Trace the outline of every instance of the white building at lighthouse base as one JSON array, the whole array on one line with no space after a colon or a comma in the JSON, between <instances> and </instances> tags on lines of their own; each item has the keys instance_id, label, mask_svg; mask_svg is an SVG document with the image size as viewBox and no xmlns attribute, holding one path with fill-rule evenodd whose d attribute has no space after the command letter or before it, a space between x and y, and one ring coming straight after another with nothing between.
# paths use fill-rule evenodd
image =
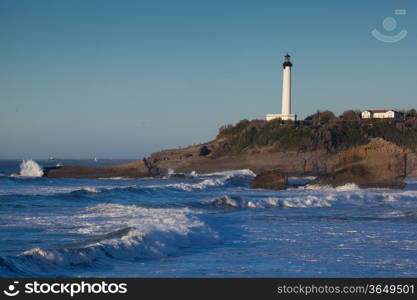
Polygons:
<instances>
[{"instance_id":1,"label":"white building at lighthouse base","mask_svg":"<svg viewBox=\"0 0 417 300\"><path fill-rule=\"evenodd\" d=\"M297 117L295 114L289 114L285 115L281 114L267 114L266 117L266 121L270 121L276 119L287 120L291 120L295 121Z\"/></svg>"}]
</instances>

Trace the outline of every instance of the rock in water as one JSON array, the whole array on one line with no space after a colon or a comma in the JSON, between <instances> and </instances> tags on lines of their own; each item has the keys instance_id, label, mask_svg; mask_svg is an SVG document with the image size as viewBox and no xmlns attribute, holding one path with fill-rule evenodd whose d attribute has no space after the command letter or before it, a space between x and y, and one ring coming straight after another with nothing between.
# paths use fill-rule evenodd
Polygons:
<instances>
[{"instance_id":1,"label":"rock in water","mask_svg":"<svg viewBox=\"0 0 417 300\"><path fill-rule=\"evenodd\" d=\"M279 170L269 170L260 173L253 179L250 185L250 188L255 189L261 188L266 189L270 189L279 190L286 189L288 181L288 178Z\"/></svg>"},{"instance_id":2,"label":"rock in water","mask_svg":"<svg viewBox=\"0 0 417 300\"><path fill-rule=\"evenodd\" d=\"M139 160L123 164L108 166L97 167L75 166L71 166L55 167L45 168L44 176L51 178L99 178L122 177L139 178L144 177L155 176L157 173L159 171L149 164L146 159Z\"/></svg>"},{"instance_id":3,"label":"rock in water","mask_svg":"<svg viewBox=\"0 0 417 300\"><path fill-rule=\"evenodd\" d=\"M338 162L330 173L318 176L311 184L330 185L334 187L344 185L349 183L353 183L357 185L361 188L401 188L405 186L404 179L406 175L406 152L401 148L392 143L386 141L381 138L373 138L368 144L356 147L343 152L339 153L338 158Z\"/></svg>"}]
</instances>

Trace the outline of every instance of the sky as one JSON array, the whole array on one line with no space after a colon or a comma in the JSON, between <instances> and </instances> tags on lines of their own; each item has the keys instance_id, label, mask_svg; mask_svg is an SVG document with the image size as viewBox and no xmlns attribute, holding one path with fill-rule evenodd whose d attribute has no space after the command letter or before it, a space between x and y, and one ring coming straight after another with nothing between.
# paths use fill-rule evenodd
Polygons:
<instances>
[{"instance_id":1,"label":"sky","mask_svg":"<svg viewBox=\"0 0 417 300\"><path fill-rule=\"evenodd\" d=\"M263 119L267 113L281 113L282 58L288 51L292 57L292 111L302 119L318 110L333 110L337 115L348 109L408 109L417 107L417 1L284 1L178 0L174 1L44 0L0 0L0 159L46 158L50 156L70 158L138 158L163 149L183 147L193 143L205 142L215 138L220 126L235 123L242 119ZM397 43L386 43L375 38L370 32L375 29L390 37L407 29L408 35ZM395 9L406 9L406 15L395 15ZM397 22L394 29L392 18Z\"/></svg>"}]
</instances>

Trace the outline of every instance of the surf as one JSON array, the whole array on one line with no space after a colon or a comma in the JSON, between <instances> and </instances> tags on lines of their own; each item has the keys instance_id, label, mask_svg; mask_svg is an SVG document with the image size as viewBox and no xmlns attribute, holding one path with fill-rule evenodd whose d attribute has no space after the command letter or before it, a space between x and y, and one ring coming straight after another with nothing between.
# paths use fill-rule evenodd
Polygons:
<instances>
[{"instance_id":1,"label":"surf","mask_svg":"<svg viewBox=\"0 0 417 300\"><path fill-rule=\"evenodd\" d=\"M145 208L133 205L126 205L105 203L87 207L78 214L72 216L72 221L67 222L68 228L73 227L74 233L80 235L80 239L67 244L47 247L36 247L23 251L20 255L5 257L0 257L0 268L4 268L18 276L31 275L35 272L38 276L56 272L69 267L79 267L92 266L97 262L104 264L110 264L115 260L125 261L148 260L160 259L164 257L182 255L187 249L217 244L220 240L218 233L210 228L206 223L199 218L199 212L186 208ZM62 221L60 217L48 217L42 218L38 217L30 220L54 229Z\"/></svg>"},{"instance_id":2,"label":"surf","mask_svg":"<svg viewBox=\"0 0 417 300\"><path fill-rule=\"evenodd\" d=\"M33 160L23 160L20 165L20 169L19 173L10 175L13 177L21 176L22 177L42 177L44 173L42 167L37 163Z\"/></svg>"}]
</instances>

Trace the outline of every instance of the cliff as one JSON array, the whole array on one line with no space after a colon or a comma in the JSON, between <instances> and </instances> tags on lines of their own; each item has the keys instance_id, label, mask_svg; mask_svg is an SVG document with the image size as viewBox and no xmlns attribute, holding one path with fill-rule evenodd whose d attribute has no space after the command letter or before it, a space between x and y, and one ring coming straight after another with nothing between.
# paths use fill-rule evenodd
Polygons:
<instances>
[{"instance_id":1,"label":"cliff","mask_svg":"<svg viewBox=\"0 0 417 300\"><path fill-rule=\"evenodd\" d=\"M283 172L289 175L312 174L317 174L326 172L336 162L333 155L329 154L322 150L318 151L300 153L296 151L275 151L269 148L250 152L243 152L239 154L224 155L220 157L216 157L213 155L200 155L198 147L193 146L179 150L168 150L152 154L149 160L153 166L159 169L161 174L165 174L168 169L173 169L177 172L190 172L195 171L198 173L207 173L237 169L250 169L256 173L272 169L279 169ZM207 145L212 149L214 148L213 144Z\"/></svg>"},{"instance_id":2,"label":"cliff","mask_svg":"<svg viewBox=\"0 0 417 300\"><path fill-rule=\"evenodd\" d=\"M351 148L351 149L342 152L337 155L338 162L329 173L318 176L311 184L330 185L335 187L351 183L355 183L361 188L400 188L405 185L404 180L406 176L406 162L407 156L404 149L392 143L386 141L381 138L372 138L368 144Z\"/></svg>"},{"instance_id":3,"label":"cliff","mask_svg":"<svg viewBox=\"0 0 417 300\"><path fill-rule=\"evenodd\" d=\"M367 144L373 138L381 138L404 149L406 158L406 171L408 176L417 176L417 118L402 120L397 119L375 120L359 120L347 121L342 119L322 118L320 119L307 120L292 122L284 122L277 120L267 122L263 120L241 121L235 125L228 125L220 128L218 136L212 141L179 149L166 150L154 153L148 159L143 159L127 164L108 167L91 168L70 166L66 167L47 169L45 173L46 177L64 177L87 178L112 177L144 177L167 174L169 169L173 169L177 172L191 172L206 173L236 169L250 169L256 173L273 169L278 169L287 175L325 174L331 171L339 161L338 154L351 148Z\"/></svg>"},{"instance_id":4,"label":"cliff","mask_svg":"<svg viewBox=\"0 0 417 300\"><path fill-rule=\"evenodd\" d=\"M188 172L195 171L199 173L204 173L234 169L250 169L256 173L277 168L288 175L325 174L332 170L338 162L338 153L359 146L367 144L374 138L381 138L403 149L406 154L406 166L407 174L411 176L417 176L417 120L362 120L352 121L334 120L323 123L310 121L282 122L278 120L270 121L256 120L252 121L244 120L233 126L229 125L221 128L216 139L204 144L191 146L181 149L166 150L152 154L148 160L154 167L158 168L161 173L165 173L168 167L178 172Z\"/></svg>"}]
</instances>

